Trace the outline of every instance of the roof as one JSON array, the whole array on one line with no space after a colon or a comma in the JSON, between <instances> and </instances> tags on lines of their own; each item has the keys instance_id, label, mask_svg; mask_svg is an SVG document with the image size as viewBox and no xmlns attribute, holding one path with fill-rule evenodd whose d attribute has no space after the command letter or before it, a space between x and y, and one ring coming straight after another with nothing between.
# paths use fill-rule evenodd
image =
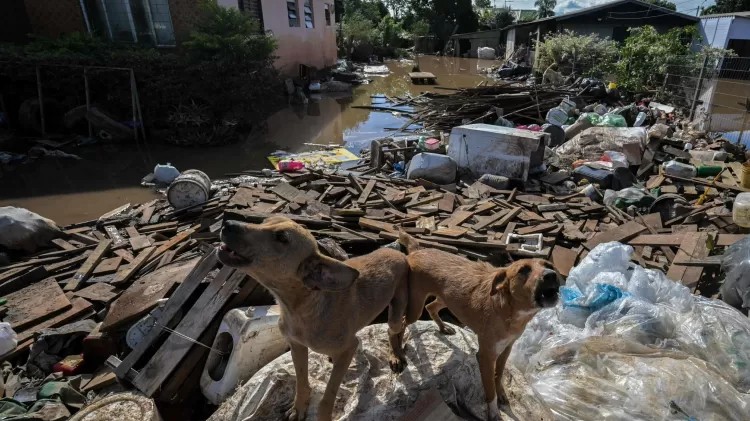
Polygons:
<instances>
[{"instance_id":1,"label":"roof","mask_svg":"<svg viewBox=\"0 0 750 421\"><path fill-rule=\"evenodd\" d=\"M600 11L626 4L640 5L654 11L660 12L660 14L651 17L662 16L667 14L676 16L691 21L696 22L700 21L698 17L693 16L667 9L653 4L638 0L617 0L610 2L577 10L573 12L561 15L544 18L529 22L517 23L502 29L508 29L522 26L538 24L544 22L561 21Z\"/></svg>"},{"instance_id":2,"label":"roof","mask_svg":"<svg viewBox=\"0 0 750 421\"><path fill-rule=\"evenodd\" d=\"M704 15L700 16L700 19L709 18L731 17L737 17L750 18L750 11L746 11L744 12L740 12L726 13L718 14Z\"/></svg>"},{"instance_id":3,"label":"roof","mask_svg":"<svg viewBox=\"0 0 750 421\"><path fill-rule=\"evenodd\" d=\"M488 30L472 32L464 33L454 34L449 38L456 39L470 39L500 36L501 29L491 29L493 30Z\"/></svg>"}]
</instances>

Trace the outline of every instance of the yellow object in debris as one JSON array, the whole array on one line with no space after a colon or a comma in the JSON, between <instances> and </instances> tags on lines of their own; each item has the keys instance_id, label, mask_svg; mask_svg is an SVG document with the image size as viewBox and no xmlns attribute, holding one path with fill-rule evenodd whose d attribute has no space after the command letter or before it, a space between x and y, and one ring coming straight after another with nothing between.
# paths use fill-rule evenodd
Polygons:
<instances>
[{"instance_id":1,"label":"yellow object in debris","mask_svg":"<svg viewBox=\"0 0 750 421\"><path fill-rule=\"evenodd\" d=\"M268 156L267 158L276 169L278 169L278 163L284 159L292 159L296 161L300 161L305 163L306 167L314 167L321 161L327 165L336 165L345 162L359 159L360 158L345 148L335 148L328 150L320 150L311 152L307 152L283 156Z\"/></svg>"},{"instance_id":2,"label":"yellow object in debris","mask_svg":"<svg viewBox=\"0 0 750 421\"><path fill-rule=\"evenodd\" d=\"M610 90L617 89L618 85L614 82L610 82L608 85L608 89Z\"/></svg>"}]
</instances>

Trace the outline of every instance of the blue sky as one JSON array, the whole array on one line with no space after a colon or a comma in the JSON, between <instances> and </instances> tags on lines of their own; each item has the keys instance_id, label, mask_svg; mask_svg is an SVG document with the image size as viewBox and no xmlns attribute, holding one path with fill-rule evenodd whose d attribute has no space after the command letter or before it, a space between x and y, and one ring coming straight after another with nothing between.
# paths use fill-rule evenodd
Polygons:
<instances>
[{"instance_id":1,"label":"blue sky","mask_svg":"<svg viewBox=\"0 0 750 421\"><path fill-rule=\"evenodd\" d=\"M578 9L611 2L613 0L557 0L556 14L560 14ZM714 0L673 0L677 7L677 11L688 14L695 15L697 7L702 6L707 7L714 4ZM534 0L514 0L509 4L512 9L535 9L534 4ZM494 0L496 6L499 7L505 4L505 0Z\"/></svg>"}]
</instances>

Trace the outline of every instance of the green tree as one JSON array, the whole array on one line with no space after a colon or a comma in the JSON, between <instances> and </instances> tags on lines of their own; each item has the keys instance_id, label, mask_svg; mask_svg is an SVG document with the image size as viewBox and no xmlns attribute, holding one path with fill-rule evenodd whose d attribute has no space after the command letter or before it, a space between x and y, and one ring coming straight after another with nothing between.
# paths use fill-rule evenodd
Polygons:
<instances>
[{"instance_id":1,"label":"green tree","mask_svg":"<svg viewBox=\"0 0 750 421\"><path fill-rule=\"evenodd\" d=\"M691 56L690 46L697 30L693 27L681 28L674 28L665 33L659 33L653 26L648 25L641 27L628 29L630 33L620 51L621 56L617 66L618 83L627 89L637 92L656 87L663 82L664 77L668 70L668 65L672 60Z\"/></svg>"},{"instance_id":2,"label":"green tree","mask_svg":"<svg viewBox=\"0 0 750 421\"><path fill-rule=\"evenodd\" d=\"M492 1L490 0L475 0L475 4L476 8L482 9L491 8L492 6Z\"/></svg>"},{"instance_id":3,"label":"green tree","mask_svg":"<svg viewBox=\"0 0 750 421\"><path fill-rule=\"evenodd\" d=\"M722 13L732 13L737 12L746 11L750 10L750 0L716 0L715 5L706 8L702 10L701 15L706 15Z\"/></svg>"},{"instance_id":4,"label":"green tree","mask_svg":"<svg viewBox=\"0 0 750 421\"><path fill-rule=\"evenodd\" d=\"M554 9L556 6L556 0L535 0L534 4L538 10L538 18L543 18L550 17L555 15Z\"/></svg>"},{"instance_id":5,"label":"green tree","mask_svg":"<svg viewBox=\"0 0 750 421\"><path fill-rule=\"evenodd\" d=\"M577 75L599 77L603 77L614 70L618 54L617 43L607 38L602 38L595 34L579 35L569 30L546 36L544 42L540 43L538 50L539 52L540 68L544 69L555 62L561 69L565 69L566 73L574 71Z\"/></svg>"},{"instance_id":6,"label":"green tree","mask_svg":"<svg viewBox=\"0 0 750 421\"><path fill-rule=\"evenodd\" d=\"M394 20L392 16L385 16L378 25L378 29L382 38L382 45L386 47L398 47L401 41L400 33L404 30L399 23Z\"/></svg>"},{"instance_id":7,"label":"green tree","mask_svg":"<svg viewBox=\"0 0 750 421\"><path fill-rule=\"evenodd\" d=\"M675 11L676 11L676 4L670 1L664 0L642 0L648 3L650 3L660 7Z\"/></svg>"},{"instance_id":8,"label":"green tree","mask_svg":"<svg viewBox=\"0 0 750 421\"><path fill-rule=\"evenodd\" d=\"M404 15L408 12L409 8L409 0L383 0L383 2L392 15L396 20L402 19Z\"/></svg>"},{"instance_id":9,"label":"green tree","mask_svg":"<svg viewBox=\"0 0 750 421\"><path fill-rule=\"evenodd\" d=\"M502 8L495 16L495 28L499 29L504 28L513 24L515 19L514 15L511 12L510 8Z\"/></svg>"},{"instance_id":10,"label":"green tree","mask_svg":"<svg viewBox=\"0 0 750 421\"><path fill-rule=\"evenodd\" d=\"M430 29L429 25L430 24L425 21L421 20L422 21L417 21L412 24L411 27L411 32L413 35L422 36L429 34Z\"/></svg>"}]
</instances>

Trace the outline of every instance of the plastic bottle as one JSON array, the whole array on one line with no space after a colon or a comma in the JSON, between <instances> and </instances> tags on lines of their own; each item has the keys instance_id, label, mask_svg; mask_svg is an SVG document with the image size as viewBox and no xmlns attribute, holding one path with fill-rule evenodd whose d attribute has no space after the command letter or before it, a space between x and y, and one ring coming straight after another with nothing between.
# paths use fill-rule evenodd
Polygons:
<instances>
[{"instance_id":1,"label":"plastic bottle","mask_svg":"<svg viewBox=\"0 0 750 421\"><path fill-rule=\"evenodd\" d=\"M723 168L722 166L714 165L708 165L702 164L696 167L696 172L697 176L703 177L708 176L715 176L722 172Z\"/></svg>"},{"instance_id":2,"label":"plastic bottle","mask_svg":"<svg viewBox=\"0 0 750 421\"><path fill-rule=\"evenodd\" d=\"M278 172L292 172L299 171L305 168L304 162L287 159L278 162Z\"/></svg>"},{"instance_id":3,"label":"plastic bottle","mask_svg":"<svg viewBox=\"0 0 750 421\"><path fill-rule=\"evenodd\" d=\"M668 175L685 178L691 178L696 176L697 174L696 168L693 165L685 164L672 160L667 162L663 166L664 173Z\"/></svg>"},{"instance_id":4,"label":"plastic bottle","mask_svg":"<svg viewBox=\"0 0 750 421\"><path fill-rule=\"evenodd\" d=\"M645 121L647 116L645 112L639 112L639 113L636 118L634 123L634 127L641 127Z\"/></svg>"},{"instance_id":5,"label":"plastic bottle","mask_svg":"<svg viewBox=\"0 0 750 421\"><path fill-rule=\"evenodd\" d=\"M737 195L734 201L732 215L733 221L739 226L747 228L750 228L750 192L744 192Z\"/></svg>"}]
</instances>

